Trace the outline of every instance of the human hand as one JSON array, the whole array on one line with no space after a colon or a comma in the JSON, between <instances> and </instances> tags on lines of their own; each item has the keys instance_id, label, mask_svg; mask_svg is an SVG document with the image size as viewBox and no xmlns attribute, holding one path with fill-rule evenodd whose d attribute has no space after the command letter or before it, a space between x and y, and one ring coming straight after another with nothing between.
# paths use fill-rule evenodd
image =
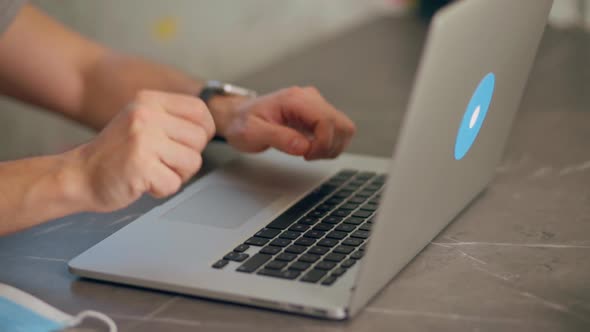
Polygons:
<instances>
[{"instance_id":1,"label":"human hand","mask_svg":"<svg viewBox=\"0 0 590 332\"><path fill-rule=\"evenodd\" d=\"M302 88L292 87L250 100L238 99L230 102L234 107L221 106L231 97L213 97L211 105L219 134L225 137L229 144L241 151L248 152L260 152L272 147L289 154L299 156L304 156L306 160L313 160L325 158L335 158L346 148L356 131L354 123L345 115L337 110L325 100L315 88L311 87Z\"/></svg>"},{"instance_id":2,"label":"human hand","mask_svg":"<svg viewBox=\"0 0 590 332\"><path fill-rule=\"evenodd\" d=\"M122 112L114 118L94 140L74 150L83 181L87 190L84 198L88 209L95 211L111 211L125 207L135 201L144 193L148 193L157 198L166 197L178 191L183 183L189 179L201 168L202 160L201 153L215 132L215 125L207 107L200 99L183 95L152 91L144 91L139 93L133 102Z\"/></svg>"}]
</instances>

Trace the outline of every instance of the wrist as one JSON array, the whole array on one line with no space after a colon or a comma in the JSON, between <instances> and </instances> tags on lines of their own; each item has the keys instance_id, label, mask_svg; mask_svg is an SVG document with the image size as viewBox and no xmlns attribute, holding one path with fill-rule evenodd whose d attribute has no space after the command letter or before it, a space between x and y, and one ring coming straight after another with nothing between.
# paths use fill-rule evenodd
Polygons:
<instances>
[{"instance_id":1,"label":"wrist","mask_svg":"<svg viewBox=\"0 0 590 332\"><path fill-rule=\"evenodd\" d=\"M230 95L217 95L212 97L208 100L207 105L210 111L216 126L216 136L225 137L226 130L231 123L239 114L239 109L243 104L251 99L250 97Z\"/></svg>"},{"instance_id":2,"label":"wrist","mask_svg":"<svg viewBox=\"0 0 590 332\"><path fill-rule=\"evenodd\" d=\"M53 180L60 196L60 200L75 210L69 213L75 212L90 211L94 210L92 202L91 187L83 167L82 156L82 146L57 156L59 165L53 175Z\"/></svg>"}]
</instances>

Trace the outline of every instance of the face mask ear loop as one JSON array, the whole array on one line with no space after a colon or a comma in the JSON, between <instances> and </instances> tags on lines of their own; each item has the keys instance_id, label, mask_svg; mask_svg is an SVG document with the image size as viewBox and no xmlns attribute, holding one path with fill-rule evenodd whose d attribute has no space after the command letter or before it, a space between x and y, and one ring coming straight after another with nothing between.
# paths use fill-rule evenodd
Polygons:
<instances>
[{"instance_id":1,"label":"face mask ear loop","mask_svg":"<svg viewBox=\"0 0 590 332\"><path fill-rule=\"evenodd\" d=\"M107 325L109 329L109 332L118 332L117 327L113 320L105 314L96 311L89 310L83 311L76 315L72 321L71 320L70 326L76 326L82 323L85 319L89 318L93 318L101 321Z\"/></svg>"}]
</instances>

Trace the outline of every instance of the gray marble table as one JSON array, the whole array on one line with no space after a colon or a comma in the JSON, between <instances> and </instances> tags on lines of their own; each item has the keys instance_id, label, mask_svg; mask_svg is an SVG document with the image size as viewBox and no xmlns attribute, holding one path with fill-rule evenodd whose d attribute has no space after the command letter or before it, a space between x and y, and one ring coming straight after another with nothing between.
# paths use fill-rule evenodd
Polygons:
<instances>
[{"instance_id":1,"label":"gray marble table","mask_svg":"<svg viewBox=\"0 0 590 332\"><path fill-rule=\"evenodd\" d=\"M590 51L590 36L579 31L560 31L548 29L503 161L497 168L497 176L483 196L444 231L353 321L330 322L168 293L80 279L68 273L65 262L128 223L158 203L147 197L125 210L109 214L81 214L60 219L15 235L0 238L0 281L22 289L70 313L91 309L103 311L115 319L122 331L475 331L590 331ZM412 19L382 18L358 27L301 51L239 81L265 92L289 84L314 85L358 123L359 133L349 152L386 156L391 151L411 86L426 31L425 23ZM235 154L224 145L211 145L206 154L206 170L210 170L232 158Z\"/></svg>"}]
</instances>

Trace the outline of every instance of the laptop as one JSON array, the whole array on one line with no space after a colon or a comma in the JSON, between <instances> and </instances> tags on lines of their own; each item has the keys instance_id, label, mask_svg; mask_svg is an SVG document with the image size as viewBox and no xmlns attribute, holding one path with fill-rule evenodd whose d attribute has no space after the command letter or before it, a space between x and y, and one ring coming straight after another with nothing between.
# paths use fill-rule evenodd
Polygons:
<instances>
[{"instance_id":1,"label":"laptop","mask_svg":"<svg viewBox=\"0 0 590 332\"><path fill-rule=\"evenodd\" d=\"M410 101L392 159L346 154L336 159L310 163L272 150L258 155L242 155L184 188L182 192L68 262L70 272L80 276L335 320L353 318L382 289L487 186L502 155L552 4L552 0L462 0L444 8L433 19Z\"/></svg>"}]
</instances>

